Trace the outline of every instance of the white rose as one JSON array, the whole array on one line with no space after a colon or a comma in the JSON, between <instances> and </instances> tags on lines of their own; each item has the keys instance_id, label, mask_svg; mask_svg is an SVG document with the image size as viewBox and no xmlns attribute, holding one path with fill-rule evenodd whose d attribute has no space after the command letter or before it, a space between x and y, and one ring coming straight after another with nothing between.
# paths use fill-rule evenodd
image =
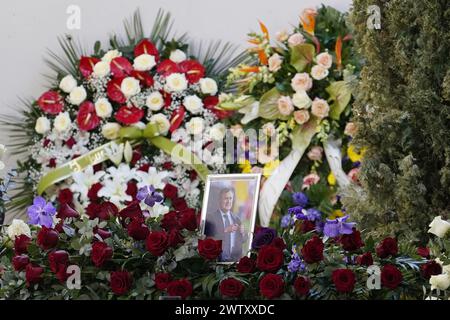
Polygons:
<instances>
[{"instance_id":1,"label":"white rose","mask_svg":"<svg viewBox=\"0 0 450 320\"><path fill-rule=\"evenodd\" d=\"M147 97L146 101L146 105L149 109L153 111L157 111L161 109L162 108L164 104L164 100L162 95L161 93L156 91L157 92L153 92Z\"/></svg>"},{"instance_id":2,"label":"white rose","mask_svg":"<svg viewBox=\"0 0 450 320\"><path fill-rule=\"evenodd\" d=\"M150 119L150 123L152 123L156 125L158 129L158 132L163 135L166 135L170 127L170 123L166 116L160 113L153 115Z\"/></svg>"},{"instance_id":3,"label":"white rose","mask_svg":"<svg viewBox=\"0 0 450 320\"><path fill-rule=\"evenodd\" d=\"M166 79L166 90L169 92L180 92L186 90L188 83L186 79L184 74L176 73L171 73Z\"/></svg>"},{"instance_id":4,"label":"white rose","mask_svg":"<svg viewBox=\"0 0 450 320\"><path fill-rule=\"evenodd\" d=\"M17 219L13 219L12 223L10 225L7 229L7 233L9 237L11 240L15 240L16 237L22 235L22 234L28 236L26 237L31 237L31 231L29 227L23 220Z\"/></svg>"},{"instance_id":5,"label":"white rose","mask_svg":"<svg viewBox=\"0 0 450 320\"><path fill-rule=\"evenodd\" d=\"M122 54L122 53L115 49L116 50L110 50L103 56L101 60L109 63L115 58L123 55Z\"/></svg>"},{"instance_id":6,"label":"white rose","mask_svg":"<svg viewBox=\"0 0 450 320\"><path fill-rule=\"evenodd\" d=\"M50 120L43 116L37 119L35 126L35 131L39 134L44 134L50 130Z\"/></svg>"},{"instance_id":7,"label":"white rose","mask_svg":"<svg viewBox=\"0 0 450 320\"><path fill-rule=\"evenodd\" d=\"M54 127L57 132L62 133L67 131L71 124L71 120L69 115L68 112L64 112L59 114L58 114L54 120Z\"/></svg>"},{"instance_id":8,"label":"white rose","mask_svg":"<svg viewBox=\"0 0 450 320\"><path fill-rule=\"evenodd\" d=\"M202 100L197 96L196 95L192 95L190 96L186 96L183 101L183 104L186 108L189 111L193 114L197 114L202 111L203 104Z\"/></svg>"},{"instance_id":9,"label":"white rose","mask_svg":"<svg viewBox=\"0 0 450 320\"><path fill-rule=\"evenodd\" d=\"M118 138L119 131L121 128L121 126L117 123L107 123L102 126L101 134L105 137L105 138L110 140L114 140Z\"/></svg>"},{"instance_id":10,"label":"white rose","mask_svg":"<svg viewBox=\"0 0 450 320\"><path fill-rule=\"evenodd\" d=\"M94 65L93 72L97 77L103 77L107 76L110 72L110 63L105 61L99 61Z\"/></svg>"},{"instance_id":11,"label":"white rose","mask_svg":"<svg viewBox=\"0 0 450 320\"><path fill-rule=\"evenodd\" d=\"M429 281L429 282L431 286L431 290L439 289L440 290L446 290L449 288L450 284L450 275L449 275L445 273L444 274L436 275L432 275Z\"/></svg>"},{"instance_id":12,"label":"white rose","mask_svg":"<svg viewBox=\"0 0 450 320\"><path fill-rule=\"evenodd\" d=\"M75 78L71 75L67 75L60 81L59 88L64 91L64 92L69 93L77 86L77 82Z\"/></svg>"},{"instance_id":13,"label":"white rose","mask_svg":"<svg viewBox=\"0 0 450 320\"><path fill-rule=\"evenodd\" d=\"M107 98L99 98L95 103L95 107L96 113L99 117L103 118L107 118L111 116L113 110L112 107L111 103L109 102Z\"/></svg>"},{"instance_id":14,"label":"white rose","mask_svg":"<svg viewBox=\"0 0 450 320\"><path fill-rule=\"evenodd\" d=\"M135 70L140 71L148 71L152 69L156 64L155 57L151 55L147 54L142 54L134 59L134 63L133 66Z\"/></svg>"},{"instance_id":15,"label":"white rose","mask_svg":"<svg viewBox=\"0 0 450 320\"><path fill-rule=\"evenodd\" d=\"M313 79L317 80L321 80L327 77L329 73L328 69L320 65L316 65L312 67L311 71L311 75Z\"/></svg>"},{"instance_id":16,"label":"white rose","mask_svg":"<svg viewBox=\"0 0 450 320\"><path fill-rule=\"evenodd\" d=\"M138 80L133 77L128 77L124 79L123 80L121 84L121 90L123 94L127 97L130 97L137 94L141 92L140 84L139 80Z\"/></svg>"},{"instance_id":17,"label":"white rose","mask_svg":"<svg viewBox=\"0 0 450 320\"><path fill-rule=\"evenodd\" d=\"M294 105L299 108L302 109L306 109L310 107L312 103L312 102L306 91L302 90L298 91L293 95L293 96L292 100Z\"/></svg>"},{"instance_id":18,"label":"white rose","mask_svg":"<svg viewBox=\"0 0 450 320\"><path fill-rule=\"evenodd\" d=\"M171 51L169 58L172 61L176 63L182 62L182 61L186 60L186 54L181 50L178 49Z\"/></svg>"},{"instance_id":19,"label":"white rose","mask_svg":"<svg viewBox=\"0 0 450 320\"><path fill-rule=\"evenodd\" d=\"M223 139L225 135L226 128L224 124L220 123L216 123L218 124L213 125L210 130L210 137L212 140L219 141Z\"/></svg>"},{"instance_id":20,"label":"white rose","mask_svg":"<svg viewBox=\"0 0 450 320\"><path fill-rule=\"evenodd\" d=\"M316 56L316 60L317 64L327 69L329 69L332 65L332 56L326 52L322 52L324 53L321 53Z\"/></svg>"},{"instance_id":21,"label":"white rose","mask_svg":"<svg viewBox=\"0 0 450 320\"><path fill-rule=\"evenodd\" d=\"M306 73L298 73L292 78L291 82L291 86L296 92L299 91L307 91L312 88L312 80L310 76Z\"/></svg>"},{"instance_id":22,"label":"white rose","mask_svg":"<svg viewBox=\"0 0 450 320\"><path fill-rule=\"evenodd\" d=\"M268 59L268 63L269 71L274 72L278 71L281 67L282 61L283 60L281 56L276 53L275 53Z\"/></svg>"},{"instance_id":23,"label":"white rose","mask_svg":"<svg viewBox=\"0 0 450 320\"><path fill-rule=\"evenodd\" d=\"M354 137L357 131L357 127L355 123L351 122L348 122L346 125L344 132L344 134L348 135L349 136Z\"/></svg>"},{"instance_id":24,"label":"white rose","mask_svg":"<svg viewBox=\"0 0 450 320\"><path fill-rule=\"evenodd\" d=\"M430 229L429 228L428 232L433 234L439 237L439 238L443 238L445 235L450 229L450 224L448 221L442 220L441 216L436 216L433 220L429 225Z\"/></svg>"},{"instance_id":25,"label":"white rose","mask_svg":"<svg viewBox=\"0 0 450 320\"><path fill-rule=\"evenodd\" d=\"M193 135L198 135L202 133L204 126L204 122L202 118L198 117L193 117L186 125L187 132Z\"/></svg>"},{"instance_id":26,"label":"white rose","mask_svg":"<svg viewBox=\"0 0 450 320\"><path fill-rule=\"evenodd\" d=\"M278 109L281 115L286 116L290 115L294 110L294 109L291 98L288 96L282 96L277 100Z\"/></svg>"},{"instance_id":27,"label":"white rose","mask_svg":"<svg viewBox=\"0 0 450 320\"><path fill-rule=\"evenodd\" d=\"M87 95L85 88L82 86L78 86L71 91L69 97L69 102L74 105L79 105L86 99Z\"/></svg>"},{"instance_id":28,"label":"white rose","mask_svg":"<svg viewBox=\"0 0 450 320\"><path fill-rule=\"evenodd\" d=\"M305 40L304 36L300 33L295 33L291 35L288 40L288 43L290 47L294 47L298 45L302 44L306 41Z\"/></svg>"},{"instance_id":29,"label":"white rose","mask_svg":"<svg viewBox=\"0 0 450 320\"><path fill-rule=\"evenodd\" d=\"M215 80L210 78L204 78L200 79L200 85L201 91L203 94L216 95L218 88L217 84Z\"/></svg>"},{"instance_id":30,"label":"white rose","mask_svg":"<svg viewBox=\"0 0 450 320\"><path fill-rule=\"evenodd\" d=\"M312 114L321 119L322 119L328 116L330 108L326 100L322 99L316 97L312 103L312 107L311 110Z\"/></svg>"},{"instance_id":31,"label":"white rose","mask_svg":"<svg viewBox=\"0 0 450 320\"><path fill-rule=\"evenodd\" d=\"M289 36L286 30L283 30L276 33L276 40L280 42L283 42L287 40Z\"/></svg>"}]
</instances>

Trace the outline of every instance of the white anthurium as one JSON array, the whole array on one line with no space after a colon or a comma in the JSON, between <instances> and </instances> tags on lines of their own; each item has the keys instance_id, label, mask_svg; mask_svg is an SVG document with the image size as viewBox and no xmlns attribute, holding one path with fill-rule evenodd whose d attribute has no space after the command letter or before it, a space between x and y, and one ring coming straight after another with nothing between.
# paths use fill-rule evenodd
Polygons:
<instances>
[{"instance_id":1,"label":"white anthurium","mask_svg":"<svg viewBox=\"0 0 450 320\"><path fill-rule=\"evenodd\" d=\"M113 141L108 148L105 148L105 151L108 158L117 166L122 162L124 149L124 145L123 143L119 144Z\"/></svg>"},{"instance_id":2,"label":"white anthurium","mask_svg":"<svg viewBox=\"0 0 450 320\"><path fill-rule=\"evenodd\" d=\"M439 238L443 238L450 229L450 224L449 222L442 219L441 216L436 216L433 220L429 225L430 229L429 228L428 232L433 234L439 237Z\"/></svg>"},{"instance_id":3,"label":"white anthurium","mask_svg":"<svg viewBox=\"0 0 450 320\"><path fill-rule=\"evenodd\" d=\"M247 124L251 121L258 118L259 116L259 102L257 101L247 106L240 109L239 108L239 113L244 114L244 116L241 120L241 123L245 125L246 124Z\"/></svg>"},{"instance_id":4,"label":"white anthurium","mask_svg":"<svg viewBox=\"0 0 450 320\"><path fill-rule=\"evenodd\" d=\"M124 149L124 157L126 162L129 163L131 162L133 154L133 151L130 143L128 142L130 141L126 141Z\"/></svg>"},{"instance_id":5,"label":"white anthurium","mask_svg":"<svg viewBox=\"0 0 450 320\"><path fill-rule=\"evenodd\" d=\"M8 236L11 240L15 240L15 238L21 235L26 235L27 237L31 237L31 231L28 225L23 220L17 219L13 219L12 223L10 224L6 230Z\"/></svg>"}]
</instances>

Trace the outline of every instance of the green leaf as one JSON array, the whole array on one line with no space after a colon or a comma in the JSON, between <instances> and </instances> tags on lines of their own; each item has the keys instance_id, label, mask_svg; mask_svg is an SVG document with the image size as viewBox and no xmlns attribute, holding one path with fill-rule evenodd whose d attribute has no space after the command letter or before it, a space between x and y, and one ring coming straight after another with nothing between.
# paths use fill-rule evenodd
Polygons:
<instances>
[{"instance_id":1,"label":"green leaf","mask_svg":"<svg viewBox=\"0 0 450 320\"><path fill-rule=\"evenodd\" d=\"M330 84L326 89L330 96L329 100L334 101L330 108L330 117L335 120L339 120L340 115L344 110L350 101L351 97L351 91L349 87L345 81L337 81Z\"/></svg>"},{"instance_id":2,"label":"green leaf","mask_svg":"<svg viewBox=\"0 0 450 320\"><path fill-rule=\"evenodd\" d=\"M294 66L297 71L300 72L304 71L304 70L313 60L313 58L315 54L315 47L311 44L301 44L296 46L291 49L291 58L290 62L292 66Z\"/></svg>"},{"instance_id":3,"label":"green leaf","mask_svg":"<svg viewBox=\"0 0 450 320\"><path fill-rule=\"evenodd\" d=\"M283 118L278 109L278 100L281 96L276 87L274 87L263 95L260 100L259 112L259 116L265 119L270 120L274 120Z\"/></svg>"}]
</instances>

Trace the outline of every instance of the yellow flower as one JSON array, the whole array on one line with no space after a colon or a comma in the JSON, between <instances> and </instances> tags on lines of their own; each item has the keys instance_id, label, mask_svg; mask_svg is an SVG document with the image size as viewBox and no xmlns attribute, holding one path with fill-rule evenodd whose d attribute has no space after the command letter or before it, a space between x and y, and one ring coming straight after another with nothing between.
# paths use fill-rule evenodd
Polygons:
<instances>
[{"instance_id":1,"label":"yellow flower","mask_svg":"<svg viewBox=\"0 0 450 320\"><path fill-rule=\"evenodd\" d=\"M279 166L280 162L279 160L274 160L265 164L264 168L263 169L263 175L266 177L270 176L277 167Z\"/></svg>"},{"instance_id":2,"label":"yellow flower","mask_svg":"<svg viewBox=\"0 0 450 320\"><path fill-rule=\"evenodd\" d=\"M344 216L345 214L341 211L343 210L336 209L338 210L334 210L328 218L328 219L333 220Z\"/></svg>"},{"instance_id":3,"label":"yellow flower","mask_svg":"<svg viewBox=\"0 0 450 320\"><path fill-rule=\"evenodd\" d=\"M327 180L330 186L332 186L336 185L336 179L332 172L330 172L329 176L328 174Z\"/></svg>"},{"instance_id":4,"label":"yellow flower","mask_svg":"<svg viewBox=\"0 0 450 320\"><path fill-rule=\"evenodd\" d=\"M242 170L242 173L251 173L252 167L249 160L245 160L245 162L244 163L239 165L239 166Z\"/></svg>"},{"instance_id":5,"label":"yellow flower","mask_svg":"<svg viewBox=\"0 0 450 320\"><path fill-rule=\"evenodd\" d=\"M352 162L359 162L363 158L365 151L366 153L366 149L365 147L360 149L358 153L356 149L353 145L349 145L347 151L348 156Z\"/></svg>"}]
</instances>

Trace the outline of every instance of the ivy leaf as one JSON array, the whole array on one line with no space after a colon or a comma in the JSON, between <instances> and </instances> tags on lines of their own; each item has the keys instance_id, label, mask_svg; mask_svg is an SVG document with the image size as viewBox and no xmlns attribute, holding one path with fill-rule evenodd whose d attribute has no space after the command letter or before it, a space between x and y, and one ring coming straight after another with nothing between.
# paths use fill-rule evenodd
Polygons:
<instances>
[{"instance_id":1,"label":"ivy leaf","mask_svg":"<svg viewBox=\"0 0 450 320\"><path fill-rule=\"evenodd\" d=\"M330 96L329 100L334 101L330 108L330 117L335 120L339 120L341 114L350 101L351 97L351 91L349 87L345 81L337 81L330 84L326 89L326 90Z\"/></svg>"},{"instance_id":2,"label":"ivy leaf","mask_svg":"<svg viewBox=\"0 0 450 320\"><path fill-rule=\"evenodd\" d=\"M293 65L298 72L302 72L307 66L309 64L313 61L313 58L315 54L315 47L311 44L301 44L296 46L291 49L291 57L290 64Z\"/></svg>"}]
</instances>

